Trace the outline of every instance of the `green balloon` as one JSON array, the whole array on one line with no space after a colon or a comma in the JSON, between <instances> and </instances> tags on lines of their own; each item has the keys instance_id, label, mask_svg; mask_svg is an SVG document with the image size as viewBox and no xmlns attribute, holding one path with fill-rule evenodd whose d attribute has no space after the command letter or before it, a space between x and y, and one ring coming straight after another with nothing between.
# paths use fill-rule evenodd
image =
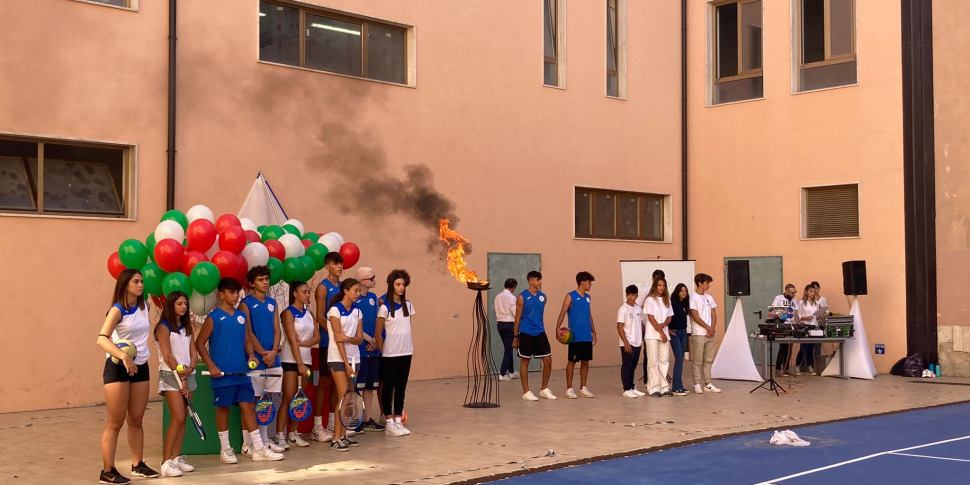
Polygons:
<instances>
[{"instance_id":1,"label":"green balloon","mask_svg":"<svg viewBox=\"0 0 970 485\"><path fill-rule=\"evenodd\" d=\"M306 269L304 276L303 281L309 282L313 277L316 271L315 264L315 260L311 257L304 254L304 255L298 257L303 263Z\"/></svg>"},{"instance_id":2,"label":"green balloon","mask_svg":"<svg viewBox=\"0 0 970 485\"><path fill-rule=\"evenodd\" d=\"M216 265L208 261L203 261L196 264L191 271L190 280L192 287L201 294L207 294L216 289L221 278L220 272Z\"/></svg>"},{"instance_id":3,"label":"green balloon","mask_svg":"<svg viewBox=\"0 0 970 485\"><path fill-rule=\"evenodd\" d=\"M120 260L126 268L135 269L141 269L146 263L148 259L148 254L147 249L143 243L135 239L128 239L121 243L118 250Z\"/></svg>"},{"instance_id":4,"label":"green balloon","mask_svg":"<svg viewBox=\"0 0 970 485\"><path fill-rule=\"evenodd\" d=\"M161 218L160 222L168 220L172 220L176 222L185 230L187 229L189 223L187 217L183 212L176 210L169 210Z\"/></svg>"},{"instance_id":5,"label":"green balloon","mask_svg":"<svg viewBox=\"0 0 970 485\"><path fill-rule=\"evenodd\" d=\"M174 272L165 276L162 282L162 288L163 294L167 295L174 291L180 291L188 295L192 295L192 288L189 277L180 272Z\"/></svg>"},{"instance_id":6,"label":"green balloon","mask_svg":"<svg viewBox=\"0 0 970 485\"><path fill-rule=\"evenodd\" d=\"M289 283L295 280L300 280L305 276L306 268L303 261L297 257L286 258L286 259L283 263L284 268L283 281Z\"/></svg>"},{"instance_id":7,"label":"green balloon","mask_svg":"<svg viewBox=\"0 0 970 485\"><path fill-rule=\"evenodd\" d=\"M287 224L283 226L284 231L291 234L295 235L298 237L302 236L299 230L299 229L295 226L291 224Z\"/></svg>"},{"instance_id":8,"label":"green balloon","mask_svg":"<svg viewBox=\"0 0 970 485\"><path fill-rule=\"evenodd\" d=\"M284 264L278 259L274 257L269 257L266 265L270 272L270 284L273 285L277 284L284 276Z\"/></svg>"},{"instance_id":9,"label":"green balloon","mask_svg":"<svg viewBox=\"0 0 970 485\"><path fill-rule=\"evenodd\" d=\"M154 232L152 232L146 239L146 247L149 259L154 262L154 254L153 254L156 243Z\"/></svg>"},{"instance_id":10,"label":"green balloon","mask_svg":"<svg viewBox=\"0 0 970 485\"><path fill-rule=\"evenodd\" d=\"M259 225L257 228L256 232L261 234L266 227L269 227L266 225Z\"/></svg>"},{"instance_id":11,"label":"green balloon","mask_svg":"<svg viewBox=\"0 0 970 485\"><path fill-rule=\"evenodd\" d=\"M148 262L140 269L143 276L144 288L146 294L158 296L163 294L162 283L167 274L162 270L153 262Z\"/></svg>"},{"instance_id":12,"label":"green balloon","mask_svg":"<svg viewBox=\"0 0 970 485\"><path fill-rule=\"evenodd\" d=\"M309 246L306 250L306 255L313 259L315 272L320 270L325 266L324 260L326 255L329 251L324 244L314 243Z\"/></svg>"},{"instance_id":13,"label":"green balloon","mask_svg":"<svg viewBox=\"0 0 970 485\"><path fill-rule=\"evenodd\" d=\"M303 240L309 240L314 243L318 242L319 236L317 233L313 232L307 232L300 238Z\"/></svg>"},{"instance_id":14,"label":"green balloon","mask_svg":"<svg viewBox=\"0 0 970 485\"><path fill-rule=\"evenodd\" d=\"M281 227L277 225L273 225L265 227L261 234L261 239L263 243L269 240L277 240L283 235L287 232Z\"/></svg>"}]
</instances>

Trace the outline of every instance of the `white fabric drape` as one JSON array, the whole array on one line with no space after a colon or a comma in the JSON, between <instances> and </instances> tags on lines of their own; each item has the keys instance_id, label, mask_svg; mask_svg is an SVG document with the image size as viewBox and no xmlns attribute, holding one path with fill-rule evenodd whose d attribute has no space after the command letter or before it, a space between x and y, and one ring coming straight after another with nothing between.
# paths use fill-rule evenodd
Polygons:
<instances>
[{"instance_id":1,"label":"white fabric drape","mask_svg":"<svg viewBox=\"0 0 970 485\"><path fill-rule=\"evenodd\" d=\"M844 374L849 377L872 380L877 374L869 347L861 313L859 300L857 296L852 303L850 313L854 318L854 337L845 341L844 347L837 350L831 361L821 375L826 376L836 376L840 374L839 357L839 352L845 352L845 361L846 369Z\"/></svg>"},{"instance_id":2,"label":"white fabric drape","mask_svg":"<svg viewBox=\"0 0 970 485\"><path fill-rule=\"evenodd\" d=\"M257 226L262 225L282 225L288 218L279 201L276 197L262 173L259 172L249 193L237 215L238 217L251 219Z\"/></svg>"},{"instance_id":3,"label":"white fabric drape","mask_svg":"<svg viewBox=\"0 0 970 485\"><path fill-rule=\"evenodd\" d=\"M735 309L712 366L711 373L711 378L742 380L761 382L764 380L756 367L749 344L744 315L740 298L736 304Z\"/></svg>"}]
</instances>

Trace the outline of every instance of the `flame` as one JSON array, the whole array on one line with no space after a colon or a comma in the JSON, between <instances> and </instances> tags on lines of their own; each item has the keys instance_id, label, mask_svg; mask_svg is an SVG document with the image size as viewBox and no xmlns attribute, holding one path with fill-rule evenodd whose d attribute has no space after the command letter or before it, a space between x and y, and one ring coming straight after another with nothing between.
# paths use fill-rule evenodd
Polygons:
<instances>
[{"instance_id":1,"label":"flame","mask_svg":"<svg viewBox=\"0 0 970 485\"><path fill-rule=\"evenodd\" d=\"M459 282L463 283L472 282L479 282L478 275L474 272L466 269L466 263L464 259L465 247L469 242L466 238L455 231L449 228L450 221L447 219L439 219L439 240L447 243L449 247L447 253L447 265L449 270Z\"/></svg>"}]
</instances>

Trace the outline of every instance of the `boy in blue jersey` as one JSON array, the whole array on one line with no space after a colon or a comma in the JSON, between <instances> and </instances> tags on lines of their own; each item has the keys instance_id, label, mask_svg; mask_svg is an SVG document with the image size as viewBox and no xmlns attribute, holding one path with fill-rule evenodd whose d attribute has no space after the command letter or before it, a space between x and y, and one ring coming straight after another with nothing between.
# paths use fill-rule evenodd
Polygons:
<instances>
[{"instance_id":1,"label":"boy in blue jersey","mask_svg":"<svg viewBox=\"0 0 970 485\"><path fill-rule=\"evenodd\" d=\"M551 348L547 337L544 331L544 309L547 296L541 292L542 276L539 271L531 271L526 275L530 287L520 293L516 300L516 309L513 333L513 348L518 349L520 360L520 375L523 392L522 399L526 401L539 401L529 388L528 379L528 368L532 358L542 358L542 387L539 393L543 398L553 400L557 398L548 387L548 383L551 372Z\"/></svg>"},{"instance_id":2,"label":"boy in blue jersey","mask_svg":"<svg viewBox=\"0 0 970 485\"><path fill-rule=\"evenodd\" d=\"M356 271L356 278L361 284L361 292L355 304L362 314L362 321L363 341L359 346L361 359L359 372L357 378L357 388L361 391L365 408L364 421L360 429L370 429L376 431L384 431L385 426L380 424L373 418L372 407L375 391L380 391L379 365L380 354L375 336L378 309L380 302L376 294L371 291L376 285L376 275L373 269L368 267L359 267ZM384 416L382 408L379 416Z\"/></svg>"},{"instance_id":3,"label":"boy in blue jersey","mask_svg":"<svg viewBox=\"0 0 970 485\"><path fill-rule=\"evenodd\" d=\"M218 285L219 306L209 313L197 336L196 347L200 358L204 360L211 374L210 384L213 392L216 411L216 423L221 447L220 460L224 463L238 463L229 442L228 431L230 405L240 406L242 425L249 432L253 445L252 460L257 461L274 461L284 459L282 454L274 452L265 446L256 425L254 392L250 378L245 375L225 376L223 372L246 374L249 362L258 362L249 337L249 325L245 313L236 309L241 286L235 279L223 278Z\"/></svg>"},{"instance_id":4,"label":"boy in blue jersey","mask_svg":"<svg viewBox=\"0 0 970 485\"><path fill-rule=\"evenodd\" d=\"M597 339L590 308L591 297L588 293L594 280L593 276L589 272L583 271L576 274L577 289L566 295L557 323L557 335L563 331L564 318L568 315L568 328L573 332L573 339L568 345L568 358L566 368L567 398L574 399L578 397L573 388L574 367L576 363L580 362L580 396L588 398L594 397L587 387L587 379L589 371L589 363L592 359L593 347L596 343Z\"/></svg>"},{"instance_id":5,"label":"boy in blue jersey","mask_svg":"<svg viewBox=\"0 0 970 485\"><path fill-rule=\"evenodd\" d=\"M332 429L334 421L333 410L337 408L338 398L326 360L328 355L329 337L327 330L327 313L330 307L329 303L333 297L339 293L340 280L343 270L343 257L337 252L330 251L325 257L325 264L324 268L327 272L327 277L317 287L314 295L316 306L315 319L320 328L319 361L318 379L314 396L313 410L314 414L314 423L311 438L320 442L330 441L333 435L331 430L323 427L322 416L324 400L327 399L329 412L328 421L328 427Z\"/></svg>"},{"instance_id":6,"label":"boy in blue jersey","mask_svg":"<svg viewBox=\"0 0 970 485\"><path fill-rule=\"evenodd\" d=\"M282 369L278 355L280 351L281 333L276 299L266 296L269 289L270 274L267 266L255 266L247 272L247 280L253 289L253 294L243 298L238 308L248 317L250 331L248 337L258 360L256 369L250 372L252 384L257 401L266 392L276 396L281 392L282 382ZM276 453L283 452L288 445L286 441L276 442L268 437L268 428L273 422L258 427L264 444ZM248 435L244 434L243 455L250 455L253 445ZM279 377L264 377L267 373Z\"/></svg>"}]
</instances>

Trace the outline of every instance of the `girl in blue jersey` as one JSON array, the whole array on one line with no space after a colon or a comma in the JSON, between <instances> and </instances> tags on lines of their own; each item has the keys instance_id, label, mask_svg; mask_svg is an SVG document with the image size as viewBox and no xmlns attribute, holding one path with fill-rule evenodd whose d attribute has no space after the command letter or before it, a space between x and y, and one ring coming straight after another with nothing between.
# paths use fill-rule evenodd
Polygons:
<instances>
[{"instance_id":1,"label":"girl in blue jersey","mask_svg":"<svg viewBox=\"0 0 970 485\"><path fill-rule=\"evenodd\" d=\"M320 335L318 327L314 321L314 315L309 311L310 291L308 284L301 281L292 281L290 287L289 306L282 313L281 318L284 336L281 354L283 373L283 388L282 408L277 415L277 444L305 447L309 445L296 430L296 426L286 435L289 413L289 404L296 393L299 378L307 378L312 360L311 349L319 343Z\"/></svg>"},{"instance_id":2,"label":"girl in blue jersey","mask_svg":"<svg viewBox=\"0 0 970 485\"><path fill-rule=\"evenodd\" d=\"M189 305L188 296L180 291L175 291L166 296L166 303L159 322L155 327L154 334L159 356L159 373L174 371L183 382L185 396L191 400L192 392L196 390L195 373L197 353L192 342L193 329L188 309ZM187 463L181 452L186 422L186 408L181 389L169 386L164 380L159 379L159 393L163 395L170 411L171 421L164 438L161 471L162 476L180 476L185 472L194 471L194 467ZM177 370L179 365L184 366L182 371Z\"/></svg>"},{"instance_id":3,"label":"girl in blue jersey","mask_svg":"<svg viewBox=\"0 0 970 485\"><path fill-rule=\"evenodd\" d=\"M328 332L331 338L327 359L337 394L341 396L348 390L350 375L356 375L360 359L358 346L363 340L361 311L353 305L359 297L361 285L356 279L349 278L340 283L339 292L330 302L331 307L327 314L328 322ZM342 423L338 419L334 421L334 432L330 448L336 451L348 451L348 447L360 445L357 441L349 438Z\"/></svg>"},{"instance_id":4,"label":"girl in blue jersey","mask_svg":"<svg viewBox=\"0 0 970 485\"><path fill-rule=\"evenodd\" d=\"M596 333L590 308L591 298L588 293L595 279L589 272L583 271L576 274L577 289L566 295L557 323L557 335L563 331L564 318L568 315L568 326L573 335L573 339L568 345L568 350L566 370L566 381L567 385L566 398L575 399L579 397L573 389L574 368L576 363L580 363L580 396L593 399L594 395L587 387L589 363L592 359L593 347L596 343Z\"/></svg>"},{"instance_id":5,"label":"girl in blue jersey","mask_svg":"<svg viewBox=\"0 0 970 485\"><path fill-rule=\"evenodd\" d=\"M149 355L147 344L150 326L147 310L143 295L144 289L143 277L140 271L133 269L124 269L118 277L113 294L113 303L108 311L97 338L97 344L108 354L104 365L103 378L107 412L107 420L101 439L103 466L100 476L100 483L130 483L129 479L120 474L114 465L118 435L123 424L128 423L128 442L132 457L131 475L145 477L158 477L158 472L148 467L143 461L144 437L142 422L149 396L149 371L147 362ZM114 344L122 339L132 341L137 351L134 358ZM118 364L112 363L110 356L119 360Z\"/></svg>"}]
</instances>

